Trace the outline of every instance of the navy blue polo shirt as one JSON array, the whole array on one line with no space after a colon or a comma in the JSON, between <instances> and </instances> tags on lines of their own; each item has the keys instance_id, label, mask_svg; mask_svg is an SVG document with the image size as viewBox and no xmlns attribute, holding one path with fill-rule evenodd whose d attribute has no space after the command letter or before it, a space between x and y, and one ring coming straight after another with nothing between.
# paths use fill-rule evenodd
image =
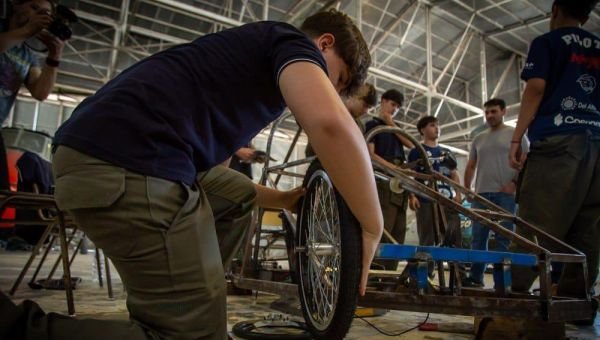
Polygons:
<instances>
[{"instance_id":1,"label":"navy blue polo shirt","mask_svg":"<svg viewBox=\"0 0 600 340\"><path fill-rule=\"evenodd\" d=\"M19 177L17 185L17 191L34 192L34 183L38 187L39 193L46 194L50 194L54 183L52 175L52 171L50 162L46 161L36 154L27 151L19 158L16 164L19 172Z\"/></svg>"},{"instance_id":2,"label":"navy blue polo shirt","mask_svg":"<svg viewBox=\"0 0 600 340\"><path fill-rule=\"evenodd\" d=\"M449 168L443 161L444 159L444 155L451 152L451 151L440 146L432 147L422 144L422 146L425 150L427 154L428 160L435 171L439 172L445 176L451 179L451 174L454 169ZM443 182L438 181L437 185L439 193L450 199L454 198L455 192L451 187ZM419 153L415 147L409 153L408 158L408 162L413 162L421 158ZM423 173L425 172L425 168L421 165L414 170ZM419 200L422 202L426 202L430 201L418 196Z\"/></svg>"},{"instance_id":3,"label":"navy blue polo shirt","mask_svg":"<svg viewBox=\"0 0 600 340\"><path fill-rule=\"evenodd\" d=\"M398 139L396 135L392 133L380 133L371 139L370 143L374 143L374 150L377 155L392 163L399 161L403 164L406 160L406 158L402 142ZM371 130L379 126L386 126L385 122L378 117L374 117L373 119L368 121L365 125L365 134Z\"/></svg>"},{"instance_id":4,"label":"navy blue polo shirt","mask_svg":"<svg viewBox=\"0 0 600 340\"><path fill-rule=\"evenodd\" d=\"M274 22L258 22L204 36L190 43L174 47L142 60L123 72L78 106L69 120L62 125L55 135L55 144L65 145L89 155L141 174L189 184L194 182L196 174L224 161L282 113L286 105L278 86L279 75L286 66L297 61L306 61L318 64L326 73L326 64L321 53L311 39L289 24Z\"/></svg>"},{"instance_id":5,"label":"navy blue polo shirt","mask_svg":"<svg viewBox=\"0 0 600 340\"><path fill-rule=\"evenodd\" d=\"M521 75L522 79L526 81L533 78L540 78L546 81L545 93L535 117L528 130L528 136L531 142L553 135L575 134L589 130L596 135L600 135L600 38L593 34L577 27L566 27L557 29L536 38L531 44L527 60Z\"/></svg>"}]
</instances>

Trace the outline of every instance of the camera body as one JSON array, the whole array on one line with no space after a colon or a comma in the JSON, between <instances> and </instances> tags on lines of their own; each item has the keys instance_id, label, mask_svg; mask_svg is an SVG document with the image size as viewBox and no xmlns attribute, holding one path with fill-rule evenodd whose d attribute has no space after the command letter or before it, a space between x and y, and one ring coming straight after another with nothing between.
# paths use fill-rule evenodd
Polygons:
<instances>
[{"instance_id":1,"label":"camera body","mask_svg":"<svg viewBox=\"0 0 600 340\"><path fill-rule=\"evenodd\" d=\"M70 39L72 35L72 31L70 25L78 21L78 17L72 10L65 6L61 5L57 5L54 12L53 20L47 30L52 34L64 41Z\"/></svg>"}]
</instances>

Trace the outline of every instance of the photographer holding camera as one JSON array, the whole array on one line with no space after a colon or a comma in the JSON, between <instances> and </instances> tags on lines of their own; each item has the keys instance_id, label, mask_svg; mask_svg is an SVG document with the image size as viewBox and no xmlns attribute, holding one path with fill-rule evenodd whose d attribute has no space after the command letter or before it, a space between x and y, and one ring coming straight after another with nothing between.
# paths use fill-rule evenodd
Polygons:
<instances>
[{"instance_id":1,"label":"photographer holding camera","mask_svg":"<svg viewBox=\"0 0 600 340\"><path fill-rule=\"evenodd\" d=\"M0 124L7 118L21 85L25 85L35 99L42 101L50 94L56 79L57 71L65 42L47 30L53 22L54 4L48 0L12 0L12 7L6 19L0 21ZM26 40L32 38L38 38L48 49L44 65L40 66L32 49L27 45ZM9 189L7 164L5 152L0 152L0 189ZM4 150L4 143L0 137L0 150Z\"/></svg>"}]
</instances>

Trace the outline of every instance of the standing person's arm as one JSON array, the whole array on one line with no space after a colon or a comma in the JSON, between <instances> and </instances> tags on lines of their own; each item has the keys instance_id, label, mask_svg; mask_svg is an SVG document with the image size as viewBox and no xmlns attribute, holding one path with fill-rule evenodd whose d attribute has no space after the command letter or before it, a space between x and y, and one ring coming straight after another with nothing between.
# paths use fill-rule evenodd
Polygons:
<instances>
[{"instance_id":1,"label":"standing person's arm","mask_svg":"<svg viewBox=\"0 0 600 340\"><path fill-rule=\"evenodd\" d=\"M469 158L467 163L465 167L464 178L464 185L467 189L471 189L472 182L476 171L477 163L476 159L470 158Z\"/></svg>"},{"instance_id":2,"label":"standing person's arm","mask_svg":"<svg viewBox=\"0 0 600 340\"><path fill-rule=\"evenodd\" d=\"M392 169L398 168L399 167L394 164L390 162L389 162L382 157L376 154L375 150L375 146L374 143L369 143L368 146L368 151L371 159L376 161L385 166Z\"/></svg>"},{"instance_id":3,"label":"standing person's arm","mask_svg":"<svg viewBox=\"0 0 600 340\"><path fill-rule=\"evenodd\" d=\"M510 166L516 169L519 170L523 167L521 148L522 139L526 131L533 120L543 98L546 85L546 80L539 78L533 78L528 80L522 97L520 110L516 126L511 140L511 144L509 156Z\"/></svg>"},{"instance_id":4,"label":"standing person's arm","mask_svg":"<svg viewBox=\"0 0 600 340\"><path fill-rule=\"evenodd\" d=\"M518 170L521 170L524 160L521 147L522 139L526 131L529 127L539 109L541 103L543 99L546 88L546 80L551 72L552 59L556 53L552 48L550 42L542 37L538 37L532 41L525 66L521 78L527 82L522 98L517 123L511 141L509 156L510 166Z\"/></svg>"},{"instance_id":5,"label":"standing person's arm","mask_svg":"<svg viewBox=\"0 0 600 340\"><path fill-rule=\"evenodd\" d=\"M0 33L0 53L3 53L14 46L22 43L29 38L34 36L50 25L52 18L49 13L41 12L32 16L24 26Z\"/></svg>"},{"instance_id":6,"label":"standing person's arm","mask_svg":"<svg viewBox=\"0 0 600 340\"><path fill-rule=\"evenodd\" d=\"M414 211L416 211L421 207L420 202L416 195L414 193L410 192L409 193L409 200L408 204L410 209ZM409 153L408 157L408 161L409 163L413 162L417 160L419 156L417 151L414 147Z\"/></svg>"},{"instance_id":7,"label":"standing person's arm","mask_svg":"<svg viewBox=\"0 0 600 340\"><path fill-rule=\"evenodd\" d=\"M464 176L464 185L467 189L471 189L472 182L476 172L478 155L477 145L480 145L479 139L479 135L473 139L467 163L465 167Z\"/></svg>"},{"instance_id":8,"label":"standing person's arm","mask_svg":"<svg viewBox=\"0 0 600 340\"><path fill-rule=\"evenodd\" d=\"M383 228L383 219L375 184L371 162L363 136L328 78L321 68L311 62L295 62L284 68L279 79L279 86L287 104L307 134L312 145L321 162L349 207L360 223L362 228L362 272L359 293L364 296L370 265L381 237Z\"/></svg>"},{"instance_id":9,"label":"standing person's arm","mask_svg":"<svg viewBox=\"0 0 600 340\"><path fill-rule=\"evenodd\" d=\"M455 182L459 184L460 184L460 177L458 172L455 168L455 170L452 170L450 174L450 178ZM460 192L456 190L456 195L454 198L455 201L460 204L461 202L462 204L462 197Z\"/></svg>"},{"instance_id":10,"label":"standing person's arm","mask_svg":"<svg viewBox=\"0 0 600 340\"><path fill-rule=\"evenodd\" d=\"M38 34L39 39L47 46L48 50L47 60L41 68L37 67L32 67L25 83L26 86L34 98L41 101L45 100L52 90L56 80L58 67L64 46L64 42L55 36L45 31L43 31Z\"/></svg>"},{"instance_id":11,"label":"standing person's arm","mask_svg":"<svg viewBox=\"0 0 600 340\"><path fill-rule=\"evenodd\" d=\"M397 133L393 133L396 137L403 145L409 149L415 148L412 142L408 139L402 135ZM383 119L387 126L399 128L398 127L391 116L384 116L385 117Z\"/></svg>"}]
</instances>

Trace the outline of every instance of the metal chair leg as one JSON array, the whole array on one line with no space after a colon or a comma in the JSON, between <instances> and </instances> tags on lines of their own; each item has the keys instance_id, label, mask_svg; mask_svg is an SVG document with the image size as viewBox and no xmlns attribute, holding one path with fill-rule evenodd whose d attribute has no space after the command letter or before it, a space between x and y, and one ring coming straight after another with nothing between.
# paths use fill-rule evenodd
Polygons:
<instances>
[{"instance_id":1,"label":"metal chair leg","mask_svg":"<svg viewBox=\"0 0 600 340\"><path fill-rule=\"evenodd\" d=\"M107 281L108 297L111 299L115 298L114 297L113 291L111 278L110 265L108 257L107 258L105 254L104 258L105 262L106 280Z\"/></svg>"},{"instance_id":2,"label":"metal chair leg","mask_svg":"<svg viewBox=\"0 0 600 340\"><path fill-rule=\"evenodd\" d=\"M61 248L61 252L60 251L59 255L55 261L53 266L50 271L47 277L47 281L51 280L58 267L58 265L63 258L63 253ZM77 230L77 228L73 228L73 230L71 234L66 239L66 227L65 230L65 235L67 247L70 244L74 237ZM72 261L69 261L69 265L70 265ZM62 244L61 247L62 249Z\"/></svg>"},{"instance_id":3,"label":"metal chair leg","mask_svg":"<svg viewBox=\"0 0 600 340\"><path fill-rule=\"evenodd\" d=\"M99 285L102 289L103 286L103 280L101 267L100 254L100 249L97 247L95 247L95 258L96 262L98 279Z\"/></svg>"},{"instance_id":4,"label":"metal chair leg","mask_svg":"<svg viewBox=\"0 0 600 340\"><path fill-rule=\"evenodd\" d=\"M38 253L44 242L48 237L52 228L54 227L54 224L50 224L45 230L42 236L34 248L27 262L20 273L17 279L14 283L9 293L12 297L16 291L30 267ZM45 259L45 253L42 261ZM39 267L36 272L36 274L39 270Z\"/></svg>"},{"instance_id":5,"label":"metal chair leg","mask_svg":"<svg viewBox=\"0 0 600 340\"><path fill-rule=\"evenodd\" d=\"M64 214L61 212L58 213L59 223L59 235L61 246L61 251L63 267L63 273L64 283L67 301L68 314L72 316L75 315L74 301L73 297L73 293L71 283L71 277L69 265L68 245L66 235L66 231L64 218Z\"/></svg>"}]
</instances>

